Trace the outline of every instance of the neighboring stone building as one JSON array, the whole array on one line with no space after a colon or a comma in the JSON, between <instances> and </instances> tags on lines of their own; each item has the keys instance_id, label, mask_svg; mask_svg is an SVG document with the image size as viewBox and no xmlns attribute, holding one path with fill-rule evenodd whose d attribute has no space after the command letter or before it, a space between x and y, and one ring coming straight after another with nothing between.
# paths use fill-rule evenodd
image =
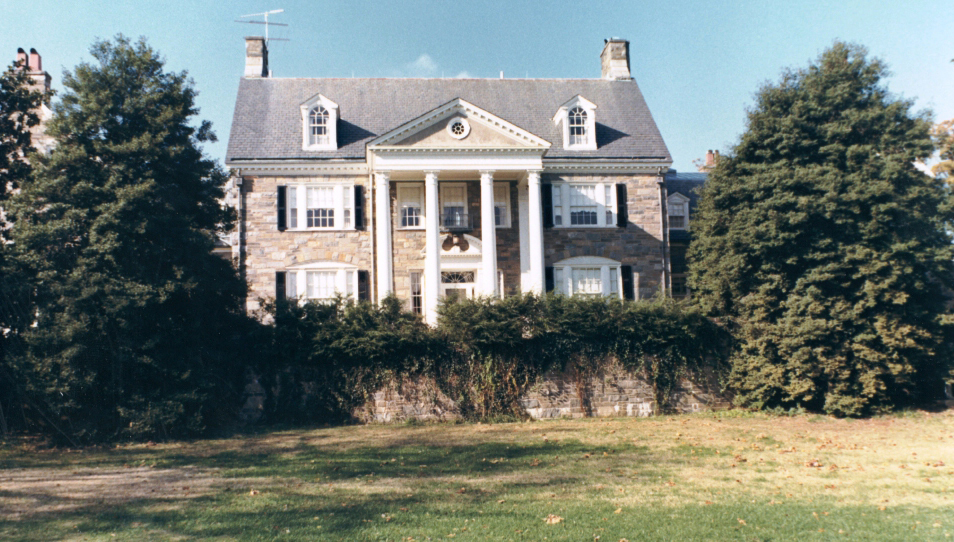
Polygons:
<instances>
[{"instance_id":1,"label":"neighboring stone building","mask_svg":"<svg viewBox=\"0 0 954 542\"><path fill-rule=\"evenodd\" d=\"M25 67L28 75L31 80L30 88L43 92L50 92L52 79L49 73L45 72L42 67L42 57L35 49L31 48L29 54L22 48L18 48L17 52L16 61L19 65ZM45 133L46 124L54 115L47 99L40 107L37 113L41 123L30 129L32 145L39 152L46 154L52 151L54 144L53 138Z\"/></svg>"},{"instance_id":2,"label":"neighboring stone building","mask_svg":"<svg viewBox=\"0 0 954 542\"><path fill-rule=\"evenodd\" d=\"M673 161L630 70L627 40L607 40L600 56L602 76L598 79L465 79L273 78L269 70L267 45L262 38L246 38L246 73L240 82L226 160L233 173L231 198L240 216L232 251L250 287L248 309L257 309L259 299L274 297L329 298L337 293L375 301L393 292L429 322L435 322L438 300L445 296L495 296L554 290L568 294L645 298L670 287L668 223L666 174Z\"/></svg>"}]
</instances>

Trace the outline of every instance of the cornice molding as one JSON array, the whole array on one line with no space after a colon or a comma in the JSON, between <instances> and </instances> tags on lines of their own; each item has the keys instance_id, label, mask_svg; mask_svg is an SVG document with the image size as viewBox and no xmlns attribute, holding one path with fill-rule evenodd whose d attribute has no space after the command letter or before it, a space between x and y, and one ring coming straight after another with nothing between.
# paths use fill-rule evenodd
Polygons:
<instances>
[{"instance_id":1,"label":"cornice molding","mask_svg":"<svg viewBox=\"0 0 954 542\"><path fill-rule=\"evenodd\" d=\"M662 169L667 171L672 162L643 162L635 163L631 162L603 161L583 162L572 160L545 160L543 166L543 173L624 173L650 175L655 175Z\"/></svg>"},{"instance_id":2,"label":"cornice molding","mask_svg":"<svg viewBox=\"0 0 954 542\"><path fill-rule=\"evenodd\" d=\"M227 167L236 175L242 176L255 175L272 175L276 176L289 175L312 175L316 174L355 175L367 175L370 170L366 161L345 163L339 162L333 163L305 161L256 161L234 161L226 163Z\"/></svg>"}]
</instances>

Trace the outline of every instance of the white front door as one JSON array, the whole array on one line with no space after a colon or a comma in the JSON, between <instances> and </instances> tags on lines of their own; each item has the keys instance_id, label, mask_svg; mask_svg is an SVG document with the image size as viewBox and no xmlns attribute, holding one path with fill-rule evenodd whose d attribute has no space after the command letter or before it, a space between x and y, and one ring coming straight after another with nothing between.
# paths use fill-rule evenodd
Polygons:
<instances>
[{"instance_id":1,"label":"white front door","mask_svg":"<svg viewBox=\"0 0 954 542\"><path fill-rule=\"evenodd\" d=\"M475 281L476 272L472 270L468 271L441 271L441 296L456 299L469 299L474 297Z\"/></svg>"}]
</instances>

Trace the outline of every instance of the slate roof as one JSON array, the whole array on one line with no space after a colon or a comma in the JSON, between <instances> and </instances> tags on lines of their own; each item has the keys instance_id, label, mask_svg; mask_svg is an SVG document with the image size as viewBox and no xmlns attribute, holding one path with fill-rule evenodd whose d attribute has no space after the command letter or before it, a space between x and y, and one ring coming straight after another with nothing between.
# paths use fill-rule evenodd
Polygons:
<instances>
[{"instance_id":1,"label":"slate roof","mask_svg":"<svg viewBox=\"0 0 954 542\"><path fill-rule=\"evenodd\" d=\"M613 81L597 79L408 79L386 78L243 78L240 82L225 162L244 160L321 159L366 159L365 145L371 140L456 98L461 98L553 143L545 158L609 159L671 162L671 156L635 81ZM302 151L300 104L319 93L339 105L338 149L334 151ZM578 94L595 103L597 150L568 152L562 149L562 127L551 120L560 106Z\"/></svg>"},{"instance_id":2,"label":"slate roof","mask_svg":"<svg viewBox=\"0 0 954 542\"><path fill-rule=\"evenodd\" d=\"M690 211L697 207L700 197L697 191L705 182L708 173L700 172L679 172L675 170L671 170L665 174L665 180L668 194L679 193L689 198L690 202Z\"/></svg>"}]
</instances>

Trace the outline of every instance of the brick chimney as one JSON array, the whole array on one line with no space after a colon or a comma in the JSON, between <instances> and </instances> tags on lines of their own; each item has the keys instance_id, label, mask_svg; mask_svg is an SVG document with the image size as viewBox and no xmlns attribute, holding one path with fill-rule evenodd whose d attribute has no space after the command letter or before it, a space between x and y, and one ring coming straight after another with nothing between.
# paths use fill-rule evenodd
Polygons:
<instances>
[{"instance_id":1,"label":"brick chimney","mask_svg":"<svg viewBox=\"0 0 954 542\"><path fill-rule=\"evenodd\" d=\"M51 76L42 69L42 60L40 55L34 47L30 49L29 56L22 48L18 48L17 53L16 61L20 69L26 69L27 74L31 80L30 88L44 92L49 91L51 87Z\"/></svg>"},{"instance_id":2,"label":"brick chimney","mask_svg":"<svg viewBox=\"0 0 954 542\"><path fill-rule=\"evenodd\" d=\"M245 37L246 51L246 55L244 76L247 78L261 78L270 76L270 72L268 68L268 56L267 45L263 37Z\"/></svg>"},{"instance_id":3,"label":"brick chimney","mask_svg":"<svg viewBox=\"0 0 954 542\"><path fill-rule=\"evenodd\" d=\"M614 80L631 80L629 52L629 41L614 37L608 40L604 40L605 44L601 56L601 70L603 79Z\"/></svg>"},{"instance_id":4,"label":"brick chimney","mask_svg":"<svg viewBox=\"0 0 954 542\"><path fill-rule=\"evenodd\" d=\"M694 162L697 166L698 171L702 172L706 172L710 171L715 168L719 160L720 156L719 151L708 150L706 154L704 164L703 162L700 166L698 161Z\"/></svg>"}]
</instances>

